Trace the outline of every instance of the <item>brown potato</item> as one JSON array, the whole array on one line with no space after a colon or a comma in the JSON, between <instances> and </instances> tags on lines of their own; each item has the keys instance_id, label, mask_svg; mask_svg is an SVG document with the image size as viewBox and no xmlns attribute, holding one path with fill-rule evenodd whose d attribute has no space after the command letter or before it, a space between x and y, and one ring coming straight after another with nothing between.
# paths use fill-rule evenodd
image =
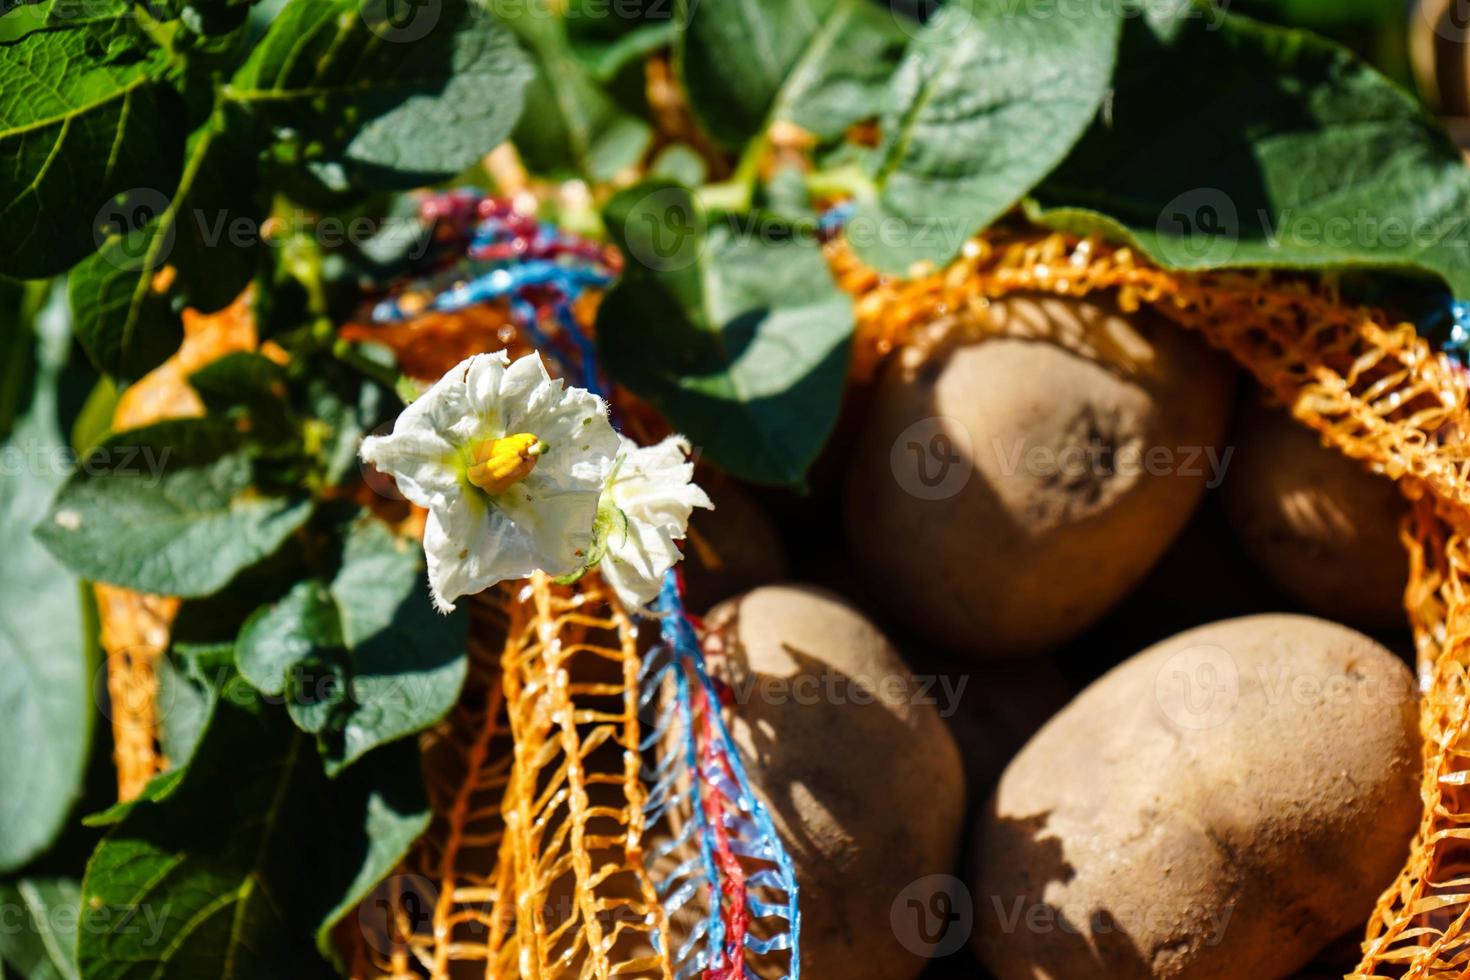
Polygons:
<instances>
[{"instance_id":1,"label":"brown potato","mask_svg":"<svg viewBox=\"0 0 1470 980\"><path fill-rule=\"evenodd\" d=\"M1376 642L1343 626L1300 615L1264 615L1227 620L1181 633L1134 656L1094 683L1040 731L1009 766L981 819L977 845L975 950L1000 980L1187 977L1199 980L1264 980L1291 975L1338 935L1361 924L1404 860L1419 817L1417 712L1411 675L1403 663Z\"/></svg>"},{"instance_id":2,"label":"brown potato","mask_svg":"<svg viewBox=\"0 0 1470 980\"><path fill-rule=\"evenodd\" d=\"M1131 589L1168 546L1221 466L1217 450L1228 412L1233 374L1221 356L1154 313L1120 314L1096 303L1075 299L1018 297L994 303L994 314L1009 336L979 341L958 337L927 354L916 347L903 351L888 364L851 464L846 517L857 563L873 588L922 635L955 650L998 659L1053 647L1083 631Z\"/></svg>"},{"instance_id":3,"label":"brown potato","mask_svg":"<svg viewBox=\"0 0 1470 980\"><path fill-rule=\"evenodd\" d=\"M765 803L797 869L802 913L802 974L817 980L904 980L919 975L926 962L896 935L889 916L901 892L918 878L953 871L964 817L964 777L958 751L937 710L924 696L939 692L923 690L885 637L855 609L821 589L787 585L761 588L715 608L708 621L730 637L730 672L737 699L731 729L757 793Z\"/></svg>"},{"instance_id":4,"label":"brown potato","mask_svg":"<svg viewBox=\"0 0 1470 980\"><path fill-rule=\"evenodd\" d=\"M1403 628L1407 621L1403 597L1407 582L1408 558L1399 538L1399 524L1408 506L1392 480L1367 472L1361 464L1320 443L1318 435L1283 412L1268 410L1252 400L1237 422L1232 441L1236 445L1222 492L1225 509L1239 542L1277 586L1310 612L1368 628Z\"/></svg>"}]
</instances>

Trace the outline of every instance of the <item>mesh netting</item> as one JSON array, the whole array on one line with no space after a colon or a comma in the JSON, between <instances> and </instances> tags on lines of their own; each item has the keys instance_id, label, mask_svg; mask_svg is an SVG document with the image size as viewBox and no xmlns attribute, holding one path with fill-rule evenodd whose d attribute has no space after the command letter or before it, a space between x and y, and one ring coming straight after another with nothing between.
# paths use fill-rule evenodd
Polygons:
<instances>
[{"instance_id":1,"label":"mesh netting","mask_svg":"<svg viewBox=\"0 0 1470 980\"><path fill-rule=\"evenodd\" d=\"M884 354L920 336L923 326L951 317L982 333L987 328L987 300L1016 292L1041 292L1067 296L1108 293L1125 312L1145 303L1229 353L1303 422L1319 432L1324 442L1397 481L1415 506L1404 535L1410 552L1411 580L1404 599L1415 635L1422 692L1421 728L1424 738L1423 817L1408 859L1395 884L1382 895L1370 920L1355 978L1459 978L1470 963L1470 846L1470 707L1467 703L1466 670L1470 660L1470 557L1465 530L1470 527L1470 449L1463 437L1467 419L1467 376L1450 359L1434 352L1410 323L1393 324L1382 312L1344 302L1330 279L1298 280L1265 272L1173 273L1150 266L1127 248L1036 230L997 229L968 244L961 259L940 274L912 282L890 281L859 265L842 242L828 243L828 256L843 285L855 296L859 322L855 372L868 377Z\"/></svg>"},{"instance_id":2,"label":"mesh netting","mask_svg":"<svg viewBox=\"0 0 1470 980\"><path fill-rule=\"evenodd\" d=\"M656 752L648 772L650 823L664 825L666 833L651 855L659 896L672 923L672 964L678 978L702 976L710 980L743 980L746 976L795 977L800 973L798 891L794 868L765 809L759 805L723 719L721 688L711 677L693 623L681 613L677 585L672 576L665 580L660 598L660 642L644 661L640 703L657 714L642 747Z\"/></svg>"},{"instance_id":3,"label":"mesh netting","mask_svg":"<svg viewBox=\"0 0 1470 980\"><path fill-rule=\"evenodd\" d=\"M170 626L178 604L176 599L148 595L101 583L93 586L100 624L100 643L106 658L106 675L119 799L126 801L137 795L151 778L168 766L160 750L161 728L157 714L157 661L168 647Z\"/></svg>"},{"instance_id":4,"label":"mesh netting","mask_svg":"<svg viewBox=\"0 0 1470 980\"><path fill-rule=\"evenodd\" d=\"M460 706L423 743L436 821L400 874L389 881L390 892L365 903L363 942L356 953L355 976L670 977L659 948L668 926L644 862L645 810L637 703L640 657L635 626L592 574L573 587L557 586L540 574L530 581L495 590L473 602L472 677ZM372 922L373 909L392 911L386 922Z\"/></svg>"}]
</instances>

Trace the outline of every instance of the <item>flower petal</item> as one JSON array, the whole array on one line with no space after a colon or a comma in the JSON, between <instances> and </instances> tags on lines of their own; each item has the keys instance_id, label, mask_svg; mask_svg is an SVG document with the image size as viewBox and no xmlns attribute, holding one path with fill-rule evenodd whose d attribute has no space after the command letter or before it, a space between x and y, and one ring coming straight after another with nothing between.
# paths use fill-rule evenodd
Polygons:
<instances>
[{"instance_id":1,"label":"flower petal","mask_svg":"<svg viewBox=\"0 0 1470 980\"><path fill-rule=\"evenodd\" d=\"M692 482L693 464L687 460L688 442L675 435L652 447L639 447L625 436L603 506L616 508L622 512L622 526L610 534L602 564L603 574L627 606L638 609L656 596L663 576L682 556L676 542L684 537L693 507L713 508L707 494Z\"/></svg>"},{"instance_id":2,"label":"flower petal","mask_svg":"<svg viewBox=\"0 0 1470 980\"><path fill-rule=\"evenodd\" d=\"M514 528L518 543L533 560L536 567L554 576L571 574L585 566L593 541L593 531L600 495L596 489L561 490L535 478L541 467L538 463L537 470L524 480L494 498L494 505Z\"/></svg>"},{"instance_id":3,"label":"flower petal","mask_svg":"<svg viewBox=\"0 0 1470 980\"><path fill-rule=\"evenodd\" d=\"M552 491L587 491L601 494L619 446L618 436L608 419L606 403L597 395L580 388L563 388L561 381L545 380L529 388L522 389L515 399L508 399L507 425L511 430L533 433L549 448L538 462L535 473L543 496Z\"/></svg>"},{"instance_id":4,"label":"flower petal","mask_svg":"<svg viewBox=\"0 0 1470 980\"><path fill-rule=\"evenodd\" d=\"M501 511L480 498L464 493L449 499L431 511L425 525L424 542L431 588L436 607L443 611L452 611L455 598L480 592L502 581L527 577L542 567L525 534Z\"/></svg>"},{"instance_id":5,"label":"flower petal","mask_svg":"<svg viewBox=\"0 0 1470 980\"><path fill-rule=\"evenodd\" d=\"M510 361L507 352L500 351L492 353L473 356L464 362L466 395L470 409L479 420L482 426L491 430L491 434L497 437L507 434L508 430L504 428L502 390ZM536 359L539 365L539 357L534 354L528 356Z\"/></svg>"},{"instance_id":6,"label":"flower petal","mask_svg":"<svg viewBox=\"0 0 1470 980\"><path fill-rule=\"evenodd\" d=\"M640 609L657 595L664 574L683 557L668 528L650 525L629 518L625 535L614 532L600 566L604 579L614 588L625 607L631 610Z\"/></svg>"},{"instance_id":7,"label":"flower petal","mask_svg":"<svg viewBox=\"0 0 1470 980\"><path fill-rule=\"evenodd\" d=\"M421 506L430 507L436 499L458 492L457 476L453 464L455 447L438 432L423 421L423 413L411 417L406 410L399 418L391 435L364 438L359 451L361 458L394 478L401 493L408 499Z\"/></svg>"}]
</instances>

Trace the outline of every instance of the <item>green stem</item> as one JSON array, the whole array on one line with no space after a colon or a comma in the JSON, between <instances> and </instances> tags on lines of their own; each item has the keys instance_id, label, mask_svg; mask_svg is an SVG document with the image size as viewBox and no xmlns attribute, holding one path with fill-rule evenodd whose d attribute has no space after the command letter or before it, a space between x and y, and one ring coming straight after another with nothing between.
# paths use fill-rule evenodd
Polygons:
<instances>
[{"instance_id":1,"label":"green stem","mask_svg":"<svg viewBox=\"0 0 1470 980\"><path fill-rule=\"evenodd\" d=\"M805 185L810 196L828 198L835 197L868 200L876 199L878 192L877 187L869 174L856 162L850 162L831 169L813 172L805 176Z\"/></svg>"},{"instance_id":2,"label":"green stem","mask_svg":"<svg viewBox=\"0 0 1470 980\"><path fill-rule=\"evenodd\" d=\"M749 210L753 204L760 174L760 165L768 146L769 136L764 130L749 143L743 153L731 178L727 181L702 187L696 193L699 203L709 210L723 210L737 213Z\"/></svg>"},{"instance_id":3,"label":"green stem","mask_svg":"<svg viewBox=\"0 0 1470 980\"><path fill-rule=\"evenodd\" d=\"M173 55L173 40L179 25L175 22L163 23L151 16L140 4L133 8L131 12L142 31L156 44Z\"/></svg>"}]
</instances>

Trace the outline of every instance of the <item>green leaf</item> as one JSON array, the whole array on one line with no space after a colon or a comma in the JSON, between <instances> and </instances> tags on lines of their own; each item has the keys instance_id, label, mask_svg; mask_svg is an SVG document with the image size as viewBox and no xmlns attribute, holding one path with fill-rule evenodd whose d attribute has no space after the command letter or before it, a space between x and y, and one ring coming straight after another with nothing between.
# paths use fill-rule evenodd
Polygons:
<instances>
[{"instance_id":1,"label":"green leaf","mask_svg":"<svg viewBox=\"0 0 1470 980\"><path fill-rule=\"evenodd\" d=\"M512 137L527 166L538 173L564 173L603 182L640 161L653 136L649 124L624 110L573 54L566 19L549 0L508 0L491 5L531 53L536 74L526 92L526 107Z\"/></svg>"},{"instance_id":2,"label":"green leaf","mask_svg":"<svg viewBox=\"0 0 1470 980\"><path fill-rule=\"evenodd\" d=\"M13 967L28 980L79 980L75 952L81 915L79 882L71 878L34 878L26 877L0 883L0 914L4 914L4 927L0 929L0 960Z\"/></svg>"},{"instance_id":3,"label":"green leaf","mask_svg":"<svg viewBox=\"0 0 1470 980\"><path fill-rule=\"evenodd\" d=\"M1120 18L1107 4L1081 5L1063 14L1044 0L972 0L972 10L959 3L944 7L923 29L891 82L882 143L871 164L876 197L860 199L846 233L863 260L885 271L904 274L918 261L943 265L975 233L1015 204L1062 159L1085 130L1109 87L1116 51Z\"/></svg>"},{"instance_id":4,"label":"green leaf","mask_svg":"<svg viewBox=\"0 0 1470 980\"><path fill-rule=\"evenodd\" d=\"M226 585L235 574L274 553L309 516L312 502L299 492L284 497L262 493L254 486L253 444L232 425L218 419L182 419L113 435L80 463L80 467L59 490L46 521L37 528L36 535L66 565L84 577L151 593L187 597L209 595Z\"/></svg>"},{"instance_id":5,"label":"green leaf","mask_svg":"<svg viewBox=\"0 0 1470 980\"><path fill-rule=\"evenodd\" d=\"M4 561L0 561L0 744L8 748L0 757L0 870L11 871L40 854L57 838L82 791L96 710L91 685L96 663L90 662L83 624L80 583L31 536L31 529L45 517L50 498L65 477L60 467L69 447L57 419L57 381L70 342L59 292L36 322L38 374L31 402L0 451L13 464L0 469L0 539L6 542Z\"/></svg>"},{"instance_id":6,"label":"green leaf","mask_svg":"<svg viewBox=\"0 0 1470 980\"><path fill-rule=\"evenodd\" d=\"M61 272L98 247L110 200L134 188L170 188L178 181L184 142L184 105L175 92L158 79L166 54L141 37L130 14L108 19L83 19L67 26L45 27L0 44L0 223L8 231L0 240L0 267L12 278L37 278Z\"/></svg>"},{"instance_id":7,"label":"green leaf","mask_svg":"<svg viewBox=\"0 0 1470 980\"><path fill-rule=\"evenodd\" d=\"M412 6L407 19L398 18L399 7L384 0L291 0L224 92L227 99L246 105L269 125L313 141L300 148L306 159L337 162L363 183L404 189L450 176L469 166L508 136L519 114L531 69L507 28L464 0Z\"/></svg>"},{"instance_id":8,"label":"green leaf","mask_svg":"<svg viewBox=\"0 0 1470 980\"><path fill-rule=\"evenodd\" d=\"M297 394L297 410L311 420L307 423L308 437L312 449L320 455L324 465L323 476L328 485L337 485L358 472L359 464L357 451L363 437L369 434L383 421L391 400L386 387L346 367L334 358L308 363L303 387Z\"/></svg>"},{"instance_id":9,"label":"green leaf","mask_svg":"<svg viewBox=\"0 0 1470 980\"><path fill-rule=\"evenodd\" d=\"M232 409L242 407L254 409L258 414L267 403L275 403L275 411L285 410L281 400L284 394L287 377L284 368L259 353L237 350L212 361L189 375L189 384L197 391L208 413L226 413Z\"/></svg>"},{"instance_id":10,"label":"green leaf","mask_svg":"<svg viewBox=\"0 0 1470 980\"><path fill-rule=\"evenodd\" d=\"M1238 0L1229 7L1235 13L1288 26L1305 27L1320 31L1343 26L1375 27L1383 30L1403 20L1405 7L1399 0Z\"/></svg>"},{"instance_id":11,"label":"green leaf","mask_svg":"<svg viewBox=\"0 0 1470 980\"><path fill-rule=\"evenodd\" d=\"M277 446L293 438L293 424L285 402L287 375L284 368L259 353L242 351L228 354L211 362L189 376L189 382L199 395L209 414L230 417L246 428L264 445Z\"/></svg>"},{"instance_id":12,"label":"green leaf","mask_svg":"<svg viewBox=\"0 0 1470 980\"><path fill-rule=\"evenodd\" d=\"M738 150L776 121L791 121L823 138L837 137L851 123L878 116L883 106L882 92L914 27L872 0L746 0L740 3L681 0L688 23L679 36L676 55L691 107L706 131L727 146Z\"/></svg>"},{"instance_id":13,"label":"green leaf","mask_svg":"<svg viewBox=\"0 0 1470 980\"><path fill-rule=\"evenodd\" d=\"M102 442L111 431L112 422L120 396L115 384L104 376L97 381L83 403L72 426L71 441L73 450L80 455L85 455Z\"/></svg>"},{"instance_id":14,"label":"green leaf","mask_svg":"<svg viewBox=\"0 0 1470 980\"><path fill-rule=\"evenodd\" d=\"M313 949L336 921L393 868L429 821L414 745L385 751L345 780L327 782L306 741L278 711L222 698L192 762L176 790L165 798L135 807L102 843L89 863L82 893L88 916L78 944L82 975L90 980L214 977L323 977L331 974ZM233 820L225 832L207 814L229 814Z\"/></svg>"},{"instance_id":15,"label":"green leaf","mask_svg":"<svg viewBox=\"0 0 1470 980\"><path fill-rule=\"evenodd\" d=\"M34 393L36 378L36 343L32 325L51 292L50 283L43 281L23 283L0 279L0 322L12 324L11 328L0 332L0 440L9 436L18 416L29 404Z\"/></svg>"},{"instance_id":16,"label":"green leaf","mask_svg":"<svg viewBox=\"0 0 1470 980\"><path fill-rule=\"evenodd\" d=\"M431 815L421 776L419 747L414 741L404 741L375 750L365 761L330 784L331 802L328 818L332 827L342 829L342 840L330 850L327 880L332 887L320 890L324 896L314 904L326 910L317 916L316 944L319 952L335 961L339 954L331 938L332 929L354 910L401 862L421 835L428 829Z\"/></svg>"},{"instance_id":17,"label":"green leaf","mask_svg":"<svg viewBox=\"0 0 1470 980\"><path fill-rule=\"evenodd\" d=\"M800 484L836 422L847 370L853 317L851 301L835 284L815 241L803 237L747 236L728 222L708 223L688 190L668 182L648 182L615 195L604 212L608 230L628 259L623 276L603 300L598 312L597 339L603 362L613 377L653 404L711 460L739 477L767 484Z\"/></svg>"},{"instance_id":18,"label":"green leaf","mask_svg":"<svg viewBox=\"0 0 1470 980\"><path fill-rule=\"evenodd\" d=\"M177 0L170 0L172 6L177 8L176 12L170 12L170 16L180 17L190 31L203 36L217 36L226 34L237 29L248 19L254 0Z\"/></svg>"},{"instance_id":19,"label":"green leaf","mask_svg":"<svg viewBox=\"0 0 1470 980\"><path fill-rule=\"evenodd\" d=\"M674 0L627 0L609 5L603 0L569 0L566 6L567 33L572 52L597 81L608 82L624 69L656 50L674 43L681 23L675 17Z\"/></svg>"},{"instance_id":20,"label":"green leaf","mask_svg":"<svg viewBox=\"0 0 1470 980\"><path fill-rule=\"evenodd\" d=\"M1036 193L1035 217L1049 225L1085 233L1099 231L1132 244L1166 266L1188 270L1238 265L1301 268L1373 267L1428 271L1443 277L1458 296L1470 296L1470 171L1437 123L1406 94L1344 49L1311 35L1227 16L1216 30L1205 17L1186 14L1172 19L1129 20L1109 125L1096 126Z\"/></svg>"},{"instance_id":21,"label":"green leaf","mask_svg":"<svg viewBox=\"0 0 1470 980\"><path fill-rule=\"evenodd\" d=\"M416 733L443 718L456 702L467 674L467 616L456 613L445 616L434 611L428 597L426 573L420 543L393 534L381 521L365 516L349 528L340 568L330 586L339 614L342 641L350 658L350 705L340 727L323 747L328 773L337 772L379 745Z\"/></svg>"},{"instance_id":22,"label":"green leaf","mask_svg":"<svg viewBox=\"0 0 1470 980\"><path fill-rule=\"evenodd\" d=\"M699 152L686 144L674 143L664 148L650 164L648 176L654 178L661 178L692 187L702 184L708 176L706 162Z\"/></svg>"},{"instance_id":23,"label":"green leaf","mask_svg":"<svg viewBox=\"0 0 1470 980\"><path fill-rule=\"evenodd\" d=\"M242 675L267 696L287 695L292 716L303 729L320 735L322 753L329 773L337 773L378 746L417 733L441 719L457 700L467 672L466 637L468 620L462 615L442 616L434 612L428 598L422 550L418 543L395 535L378 519L364 515L347 527L340 566L329 584L315 579L298 583L283 600L255 612L240 631L236 659Z\"/></svg>"},{"instance_id":24,"label":"green leaf","mask_svg":"<svg viewBox=\"0 0 1470 980\"><path fill-rule=\"evenodd\" d=\"M256 148L247 122L238 109L218 113L189 139L185 169L176 184L136 188L117 199L105 214L105 237L98 250L72 270L68 281L76 333L99 369L123 380L135 380L174 352L182 339L181 311L186 305L208 312L222 308L236 297L252 276L263 208L255 198ZM167 288L157 288L157 274L168 265L175 271Z\"/></svg>"},{"instance_id":25,"label":"green leaf","mask_svg":"<svg viewBox=\"0 0 1470 980\"><path fill-rule=\"evenodd\" d=\"M790 121L824 139L836 138L852 123L876 117L883 108L883 91L917 25L880 4L862 0L803 0L797 3L761 0L746 4L694 4L677 53L695 114L716 138L733 147L743 146L774 122ZM728 57L729 50L745 51L748 57Z\"/></svg>"},{"instance_id":26,"label":"green leaf","mask_svg":"<svg viewBox=\"0 0 1470 980\"><path fill-rule=\"evenodd\" d=\"M264 694L278 696L286 691L289 671L318 651L338 649L342 644L337 609L325 583L313 579L297 583L281 601L273 605L262 607L246 621L237 643L236 662L242 676Z\"/></svg>"},{"instance_id":27,"label":"green leaf","mask_svg":"<svg viewBox=\"0 0 1470 980\"><path fill-rule=\"evenodd\" d=\"M192 663L181 663L179 655L172 653L158 659L156 670L158 688L156 698L159 719L160 749L176 772L188 765L212 714L222 686L218 679L201 676Z\"/></svg>"}]
</instances>

